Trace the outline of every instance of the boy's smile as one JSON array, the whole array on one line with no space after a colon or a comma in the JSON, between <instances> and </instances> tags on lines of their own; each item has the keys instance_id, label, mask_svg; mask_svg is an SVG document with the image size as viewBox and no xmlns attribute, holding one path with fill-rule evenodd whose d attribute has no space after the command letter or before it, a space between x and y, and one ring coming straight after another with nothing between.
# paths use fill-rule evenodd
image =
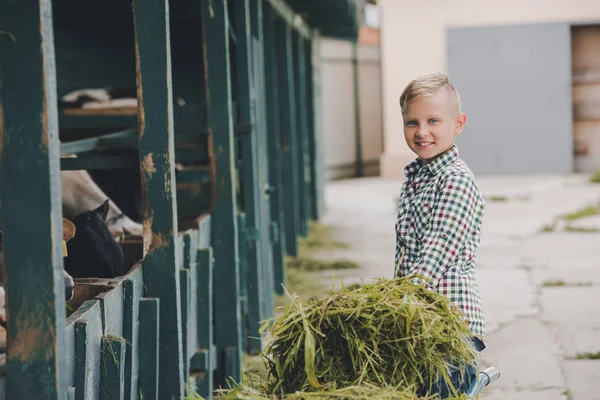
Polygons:
<instances>
[{"instance_id":1,"label":"boy's smile","mask_svg":"<svg viewBox=\"0 0 600 400\"><path fill-rule=\"evenodd\" d=\"M451 148L454 143L455 136L461 132L466 121L466 115L457 113L453 108L447 92L443 89L428 97L419 97L411 101L404 116L404 132L406 141L410 149L422 160L422 165L426 164L439 155Z\"/></svg>"}]
</instances>

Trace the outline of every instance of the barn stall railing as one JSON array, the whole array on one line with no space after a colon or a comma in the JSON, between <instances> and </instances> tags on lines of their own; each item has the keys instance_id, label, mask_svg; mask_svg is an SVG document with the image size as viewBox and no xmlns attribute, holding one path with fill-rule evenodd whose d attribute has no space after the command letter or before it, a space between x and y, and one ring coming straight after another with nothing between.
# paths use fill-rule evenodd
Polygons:
<instances>
[{"instance_id":1,"label":"barn stall railing","mask_svg":"<svg viewBox=\"0 0 600 400\"><path fill-rule=\"evenodd\" d=\"M208 398L214 385L225 385L227 379L240 380L243 352L256 353L262 349L258 325L273 314L273 295L285 283L284 254L296 255L296 237L306 233L307 220L318 218L321 187L315 184L318 148L312 110L311 43L315 37L283 1L237 1L209 0L196 2L136 1L133 9L115 5L43 0L0 4L0 125L2 141L0 172L3 240L8 311L8 348L6 370L0 381L0 398L120 398L127 399L183 397L187 387ZM60 170L135 172L141 190L144 237L123 239L126 274L110 279L76 279L75 296L66 304L63 294L60 183ZM137 82L136 105L107 110L60 107L58 97L78 88L127 85ZM112 29L95 40L91 34L109 21Z\"/></svg>"}]
</instances>

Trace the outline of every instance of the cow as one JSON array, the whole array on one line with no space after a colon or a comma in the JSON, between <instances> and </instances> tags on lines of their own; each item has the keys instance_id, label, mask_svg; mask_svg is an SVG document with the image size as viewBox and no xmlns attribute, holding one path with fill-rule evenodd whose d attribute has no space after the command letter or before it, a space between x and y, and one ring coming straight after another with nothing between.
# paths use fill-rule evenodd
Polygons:
<instances>
[{"instance_id":1,"label":"cow","mask_svg":"<svg viewBox=\"0 0 600 400\"><path fill-rule=\"evenodd\" d=\"M74 238L67 245L68 255L64 260L65 269L67 273L76 278L113 278L123 275L124 254L122 249L110 232L106 222L109 211L109 200L106 200L103 204L93 210L86 211L76 216L73 220L76 231Z\"/></svg>"},{"instance_id":2,"label":"cow","mask_svg":"<svg viewBox=\"0 0 600 400\"><path fill-rule=\"evenodd\" d=\"M143 228L141 224L132 220L126 215L121 210L113 201L109 199L106 195L93 180L88 172L83 170L76 170L72 171L61 171L62 189L62 201L63 215L68 219L72 220L78 215L87 211L93 210L102 205L105 200L109 200L107 217L106 222L113 237L119 238L124 235L136 236L141 237L143 233Z\"/></svg>"}]
</instances>

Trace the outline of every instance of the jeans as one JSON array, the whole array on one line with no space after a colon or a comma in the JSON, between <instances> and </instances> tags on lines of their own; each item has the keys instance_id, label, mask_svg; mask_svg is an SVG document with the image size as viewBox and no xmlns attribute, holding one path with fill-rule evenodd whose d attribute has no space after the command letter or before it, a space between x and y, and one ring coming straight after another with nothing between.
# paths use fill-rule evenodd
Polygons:
<instances>
[{"instance_id":1,"label":"jeans","mask_svg":"<svg viewBox=\"0 0 600 400\"><path fill-rule=\"evenodd\" d=\"M477 378L477 365L471 364L473 365L454 365L450 367L449 373L451 384L458 395L466 393L470 388L472 384ZM442 375L437 382L432 382L430 387L429 379L426 374L425 379L425 384L419 389L418 394L421 397L437 395L442 399L456 396L448 384ZM484 344L477 338L471 338L477 351L480 352L484 349Z\"/></svg>"}]
</instances>

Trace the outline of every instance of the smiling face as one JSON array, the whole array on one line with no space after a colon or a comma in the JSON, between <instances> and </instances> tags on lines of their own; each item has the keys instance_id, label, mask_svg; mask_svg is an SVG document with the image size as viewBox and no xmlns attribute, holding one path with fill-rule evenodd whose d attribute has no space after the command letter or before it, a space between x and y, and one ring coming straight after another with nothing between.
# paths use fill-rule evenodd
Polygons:
<instances>
[{"instance_id":1,"label":"smiling face","mask_svg":"<svg viewBox=\"0 0 600 400\"><path fill-rule=\"evenodd\" d=\"M466 119L466 115L458 111L451 101L449 92L443 88L432 95L417 97L408 103L404 116L404 135L409 148L421 159L424 166L434 158L450 149L453 145L455 136L462 132Z\"/></svg>"}]
</instances>

